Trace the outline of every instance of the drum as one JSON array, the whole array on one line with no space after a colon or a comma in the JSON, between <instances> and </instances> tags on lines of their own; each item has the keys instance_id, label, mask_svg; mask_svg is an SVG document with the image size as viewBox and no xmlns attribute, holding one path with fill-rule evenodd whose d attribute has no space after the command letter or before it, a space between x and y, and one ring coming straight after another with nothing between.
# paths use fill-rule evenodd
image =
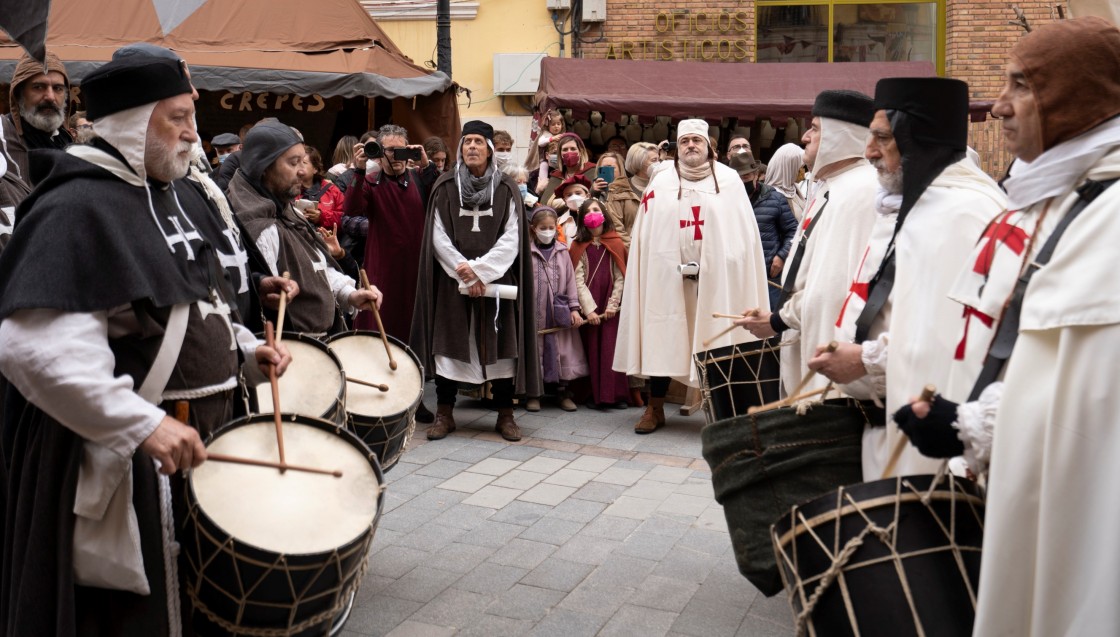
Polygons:
<instances>
[{"instance_id":1,"label":"drum","mask_svg":"<svg viewBox=\"0 0 1120 637\"><path fill-rule=\"evenodd\" d=\"M790 407L715 422L702 429L702 453L711 468L714 497L723 507L739 571L766 596L776 595L782 588L769 533L770 526L793 506L843 485L862 481L861 448L864 425L875 415L866 413L864 404L848 399L841 399L814 405L802 414Z\"/></svg>"},{"instance_id":2,"label":"drum","mask_svg":"<svg viewBox=\"0 0 1120 637\"><path fill-rule=\"evenodd\" d=\"M703 352L693 355L698 370L705 412L709 423L746 414L749 407L758 406L779 400L781 387L778 338L737 344Z\"/></svg>"},{"instance_id":3,"label":"drum","mask_svg":"<svg viewBox=\"0 0 1120 637\"><path fill-rule=\"evenodd\" d=\"M982 544L984 503L975 483L950 476L921 475L887 479L841 488L790 510L771 530L774 547L800 632L815 636L897 636L920 635L927 637L971 635L974 620Z\"/></svg>"},{"instance_id":4,"label":"drum","mask_svg":"<svg viewBox=\"0 0 1120 637\"><path fill-rule=\"evenodd\" d=\"M292 360L283 376L279 377L280 403L281 413L293 413L327 420L343 426L346 417L345 404L347 387L339 360L323 342L307 335L285 332L282 341L291 354ZM273 412L271 386L269 382L263 382L250 392L252 413L269 414Z\"/></svg>"},{"instance_id":5,"label":"drum","mask_svg":"<svg viewBox=\"0 0 1120 637\"><path fill-rule=\"evenodd\" d=\"M182 523L188 597L193 603L193 619L201 634L267 635L326 635L345 615L366 569L367 558L382 509L384 479L375 455L353 434L327 421L285 414L283 428L287 463L342 471L341 477L254 466L209 461L191 471L186 483L187 513ZM272 415L253 415L228 424L207 440L207 451L255 459L277 460L277 442Z\"/></svg>"},{"instance_id":6,"label":"drum","mask_svg":"<svg viewBox=\"0 0 1120 637\"><path fill-rule=\"evenodd\" d=\"M391 336L387 337L397 369L391 370L384 345L378 332L370 331L352 331L336 335L328 340L328 347L340 362L347 378L389 386L388 392L352 382L347 383L346 413L351 428L378 456L384 471L388 471L398 462L415 430L415 413L422 400L424 387L424 375L419 359L409 347Z\"/></svg>"}]
</instances>

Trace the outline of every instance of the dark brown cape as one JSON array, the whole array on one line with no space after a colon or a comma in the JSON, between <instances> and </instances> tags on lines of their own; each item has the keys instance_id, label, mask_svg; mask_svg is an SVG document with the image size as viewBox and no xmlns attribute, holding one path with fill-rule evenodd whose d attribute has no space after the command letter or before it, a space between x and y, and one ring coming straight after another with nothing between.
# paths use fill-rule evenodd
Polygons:
<instances>
[{"instance_id":1,"label":"dark brown cape","mask_svg":"<svg viewBox=\"0 0 1120 637\"><path fill-rule=\"evenodd\" d=\"M469 259L479 256L464 249L465 241L476 237L456 237L454 212L460 210L460 197L454 171L440 177L434 184L428 206L420 258L416 300L410 342L430 378L435 376L434 356L439 355L469 362L469 332L472 315L480 329L478 360L484 364L491 364L502 358L516 358L515 393L519 395L540 395L542 390L533 305L532 264L528 226L524 219L523 205L517 186L510 177L503 175L495 190L492 203L494 217L480 217L480 227L491 226L492 247L510 214L518 215L520 240L519 256L505 275L492 283L518 286L517 301L502 301L499 306L493 298L474 299L459 293L457 281L449 278L437 261L433 243L433 221L438 213L444 227L458 249ZM500 312L498 332L486 328L494 325L496 308Z\"/></svg>"}]
</instances>

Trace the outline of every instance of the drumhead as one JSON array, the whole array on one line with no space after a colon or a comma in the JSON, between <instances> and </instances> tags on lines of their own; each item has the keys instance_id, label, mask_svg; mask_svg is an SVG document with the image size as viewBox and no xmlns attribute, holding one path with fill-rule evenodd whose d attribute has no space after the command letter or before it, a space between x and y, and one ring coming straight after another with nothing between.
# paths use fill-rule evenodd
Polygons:
<instances>
[{"instance_id":1,"label":"drumhead","mask_svg":"<svg viewBox=\"0 0 1120 637\"><path fill-rule=\"evenodd\" d=\"M369 530L377 515L380 492L380 484L367 451L329 429L288 421L282 424L287 463L342 471L342 478L290 470L282 474L277 469L220 462L206 462L191 471L189 479L198 504L209 519L231 536L243 542L268 551L285 554L306 554L327 552L349 544ZM278 455L274 422L262 421L222 429L207 446L208 451L248 458L275 461Z\"/></svg>"},{"instance_id":2,"label":"drumhead","mask_svg":"<svg viewBox=\"0 0 1120 637\"><path fill-rule=\"evenodd\" d=\"M369 382L388 385L388 392L354 383L347 383L346 412L373 417L394 415L404 412L419 401L423 387L422 373L411 352L390 338L389 343L397 369L391 371L385 348L378 334L365 332L340 335L330 340L327 346L338 358L347 377Z\"/></svg>"},{"instance_id":3,"label":"drumhead","mask_svg":"<svg viewBox=\"0 0 1120 637\"><path fill-rule=\"evenodd\" d=\"M282 342L291 352L292 360L285 373L279 379L281 413L295 413L315 417L323 417L331 413L340 397L343 384L343 374L338 363L328 352L325 345L311 339L303 340L286 334ZM261 413L273 413L271 385L265 381L256 387L258 408Z\"/></svg>"}]
</instances>

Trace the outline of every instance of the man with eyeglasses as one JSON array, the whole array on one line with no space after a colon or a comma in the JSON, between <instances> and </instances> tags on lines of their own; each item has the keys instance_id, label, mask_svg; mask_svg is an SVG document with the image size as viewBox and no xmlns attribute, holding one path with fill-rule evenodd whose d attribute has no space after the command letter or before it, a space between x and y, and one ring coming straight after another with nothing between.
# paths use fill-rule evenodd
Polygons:
<instances>
[{"instance_id":1,"label":"man with eyeglasses","mask_svg":"<svg viewBox=\"0 0 1120 637\"><path fill-rule=\"evenodd\" d=\"M68 121L68 131L73 136L76 143L87 143L96 135L94 135L92 122L86 118L86 111L78 111L71 115Z\"/></svg>"},{"instance_id":2,"label":"man with eyeglasses","mask_svg":"<svg viewBox=\"0 0 1120 637\"><path fill-rule=\"evenodd\" d=\"M10 91L10 112L3 117L4 140L8 156L13 160L14 166L9 166L9 170L14 170L17 176L29 185L33 185L29 174L28 151L45 148L63 149L73 143L74 139L66 127L70 83L63 62L53 53L47 52L46 67L26 54L18 62L14 71Z\"/></svg>"},{"instance_id":3,"label":"man with eyeglasses","mask_svg":"<svg viewBox=\"0 0 1120 637\"><path fill-rule=\"evenodd\" d=\"M734 135L730 140L726 157L728 164L734 156L746 153L752 153L752 149L749 141L746 137L739 135Z\"/></svg>"}]
</instances>

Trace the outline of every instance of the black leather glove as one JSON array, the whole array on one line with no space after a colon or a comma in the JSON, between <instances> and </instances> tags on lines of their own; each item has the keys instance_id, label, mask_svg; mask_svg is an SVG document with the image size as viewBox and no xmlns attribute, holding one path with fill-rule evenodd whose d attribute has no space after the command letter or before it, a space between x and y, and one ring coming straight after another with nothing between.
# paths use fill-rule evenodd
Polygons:
<instances>
[{"instance_id":1,"label":"black leather glove","mask_svg":"<svg viewBox=\"0 0 1120 637\"><path fill-rule=\"evenodd\" d=\"M935 458L950 458L961 455L964 450L964 443L957 437L958 429L952 425L957 419L958 404L936 394L931 403L931 408L927 417L923 419L916 417L910 404L897 411L893 417L894 421L909 438L912 444L925 456Z\"/></svg>"}]
</instances>

